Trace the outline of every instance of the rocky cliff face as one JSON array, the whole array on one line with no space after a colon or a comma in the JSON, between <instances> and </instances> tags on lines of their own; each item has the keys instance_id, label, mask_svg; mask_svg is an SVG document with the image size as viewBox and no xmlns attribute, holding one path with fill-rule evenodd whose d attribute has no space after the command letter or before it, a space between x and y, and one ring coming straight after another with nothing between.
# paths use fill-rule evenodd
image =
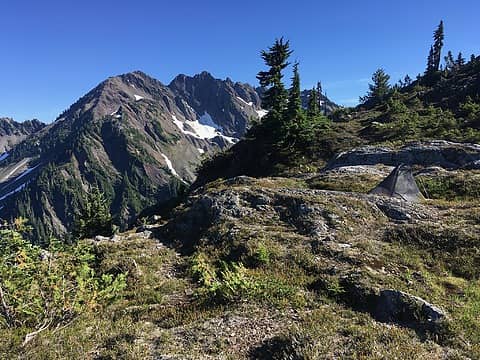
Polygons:
<instances>
[{"instance_id":1,"label":"rocky cliff face","mask_svg":"<svg viewBox=\"0 0 480 360\"><path fill-rule=\"evenodd\" d=\"M30 135L35 133L42 129L46 125L35 119L22 122L17 122L10 118L0 118L0 154L7 152L12 147L25 139Z\"/></svg>"},{"instance_id":2,"label":"rocky cliff face","mask_svg":"<svg viewBox=\"0 0 480 360\"><path fill-rule=\"evenodd\" d=\"M71 228L74 215L82 205L82 194L89 186L98 185L107 195L112 204L111 209L118 222L124 226L131 222L143 208L168 199L176 193L177 189L195 179L195 169L205 155L234 144L245 132L250 119L261 114L258 96L253 88L246 85L215 79L206 72L194 77L178 76L168 87L141 72L135 72L107 79L75 103L54 122L31 136L27 140L12 149L0 162L0 216L7 218L22 216L28 217L43 236L52 233L59 235L67 233Z\"/></svg>"},{"instance_id":3,"label":"rocky cliff face","mask_svg":"<svg viewBox=\"0 0 480 360\"><path fill-rule=\"evenodd\" d=\"M193 77L182 75L177 76L168 86L174 94L177 102L181 103L181 99L185 99L188 104L191 104L192 109L197 112L206 112L214 118L222 119L222 126L227 135L231 136L244 134L250 118L259 118L264 112L261 108L261 103L260 98L256 91L249 84L235 83L228 78L224 81L216 80L208 72L204 72Z\"/></svg>"}]
</instances>

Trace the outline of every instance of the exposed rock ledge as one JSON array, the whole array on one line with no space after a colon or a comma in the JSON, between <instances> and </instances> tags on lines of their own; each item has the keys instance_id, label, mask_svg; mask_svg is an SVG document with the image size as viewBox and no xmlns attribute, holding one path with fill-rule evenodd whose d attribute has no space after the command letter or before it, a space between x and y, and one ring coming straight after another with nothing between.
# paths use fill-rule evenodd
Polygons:
<instances>
[{"instance_id":1,"label":"exposed rock ledge","mask_svg":"<svg viewBox=\"0 0 480 360\"><path fill-rule=\"evenodd\" d=\"M423 142L413 142L399 148L371 146L365 146L341 153L335 156L326 166L326 170L342 167L364 165L374 165L381 164L389 166L396 166L400 164L417 165L426 167L437 166L447 169L457 169L461 168L476 169L480 169L480 145L476 144L450 142L441 140L435 140Z\"/></svg>"}]
</instances>

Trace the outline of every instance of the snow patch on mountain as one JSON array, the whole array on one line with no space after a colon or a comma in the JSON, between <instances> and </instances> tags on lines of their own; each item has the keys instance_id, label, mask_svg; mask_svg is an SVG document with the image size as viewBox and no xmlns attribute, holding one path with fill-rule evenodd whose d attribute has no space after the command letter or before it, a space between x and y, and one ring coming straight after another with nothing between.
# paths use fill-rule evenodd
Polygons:
<instances>
[{"instance_id":1,"label":"snow patch on mountain","mask_svg":"<svg viewBox=\"0 0 480 360\"><path fill-rule=\"evenodd\" d=\"M31 168L29 168L26 170L21 174L15 178L15 182L16 181L24 177L33 171L39 166L41 165L39 164Z\"/></svg>"},{"instance_id":2,"label":"snow patch on mountain","mask_svg":"<svg viewBox=\"0 0 480 360\"><path fill-rule=\"evenodd\" d=\"M172 162L165 154L161 153L162 156L165 160L167 166L171 173L176 176L179 177L179 175L174 168Z\"/></svg>"},{"instance_id":3,"label":"snow patch on mountain","mask_svg":"<svg viewBox=\"0 0 480 360\"><path fill-rule=\"evenodd\" d=\"M0 182L3 182L7 180L19 170L24 166L26 166L30 160L30 158L25 158L18 163L14 165L8 173L0 179Z\"/></svg>"},{"instance_id":4,"label":"snow patch on mountain","mask_svg":"<svg viewBox=\"0 0 480 360\"><path fill-rule=\"evenodd\" d=\"M223 128L217 124L215 122L207 111L199 118L200 119L195 121L187 120L184 122L179 121L175 115L172 116L174 124L179 128L181 132L187 135L200 139L211 139L217 137L222 137L230 143L235 143L237 139L232 137L225 136L223 133ZM193 131L187 130L192 129ZM187 129L185 128L187 125Z\"/></svg>"},{"instance_id":5,"label":"snow patch on mountain","mask_svg":"<svg viewBox=\"0 0 480 360\"><path fill-rule=\"evenodd\" d=\"M22 190L26 187L27 183L23 183L25 184L22 184L12 191L8 193L1 197L0 196L0 201L2 201L14 194Z\"/></svg>"},{"instance_id":6,"label":"snow patch on mountain","mask_svg":"<svg viewBox=\"0 0 480 360\"><path fill-rule=\"evenodd\" d=\"M268 113L268 111L266 110L261 109L259 110L255 110L260 119L267 115Z\"/></svg>"},{"instance_id":7,"label":"snow patch on mountain","mask_svg":"<svg viewBox=\"0 0 480 360\"><path fill-rule=\"evenodd\" d=\"M139 101L143 99L145 98L139 95L134 94L135 101Z\"/></svg>"},{"instance_id":8,"label":"snow patch on mountain","mask_svg":"<svg viewBox=\"0 0 480 360\"><path fill-rule=\"evenodd\" d=\"M8 159L9 153L10 152L5 152L1 155L0 156L0 162L6 159L7 157Z\"/></svg>"},{"instance_id":9,"label":"snow patch on mountain","mask_svg":"<svg viewBox=\"0 0 480 360\"><path fill-rule=\"evenodd\" d=\"M226 140L231 144L235 144L240 139L236 138L223 135L220 136Z\"/></svg>"},{"instance_id":10,"label":"snow patch on mountain","mask_svg":"<svg viewBox=\"0 0 480 360\"><path fill-rule=\"evenodd\" d=\"M249 106L253 106L253 102L248 102L246 101L242 98L238 96L237 95L237 99L238 99L245 104Z\"/></svg>"},{"instance_id":11,"label":"snow patch on mountain","mask_svg":"<svg viewBox=\"0 0 480 360\"><path fill-rule=\"evenodd\" d=\"M120 108L110 114L110 116L111 116L117 119L120 119L122 116L119 114L118 113L120 109Z\"/></svg>"}]
</instances>

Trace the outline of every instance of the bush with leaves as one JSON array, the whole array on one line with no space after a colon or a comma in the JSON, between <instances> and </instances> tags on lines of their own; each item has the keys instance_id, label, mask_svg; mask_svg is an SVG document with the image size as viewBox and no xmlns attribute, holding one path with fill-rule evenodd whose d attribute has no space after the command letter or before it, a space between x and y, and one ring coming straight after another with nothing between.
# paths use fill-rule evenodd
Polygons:
<instances>
[{"instance_id":1,"label":"bush with leaves","mask_svg":"<svg viewBox=\"0 0 480 360\"><path fill-rule=\"evenodd\" d=\"M120 295L126 284L126 274L114 275L97 273L94 266L96 261L93 246L83 243L68 246L52 240L47 250L43 249L25 240L21 233L29 230L24 219L17 219L13 225L0 229L0 328L20 328L26 331L33 330L32 335L42 330L59 326L69 322L77 315L87 310L96 309L110 302ZM30 339L28 334L25 341Z\"/></svg>"},{"instance_id":2,"label":"bush with leaves","mask_svg":"<svg viewBox=\"0 0 480 360\"><path fill-rule=\"evenodd\" d=\"M254 288L255 284L248 278L245 267L240 263L228 263L221 261L218 268L212 265L206 256L202 253L199 253L192 258L191 271L194 278L201 286L197 293L199 296L203 296L215 302L228 302L236 299L246 294Z\"/></svg>"}]
</instances>

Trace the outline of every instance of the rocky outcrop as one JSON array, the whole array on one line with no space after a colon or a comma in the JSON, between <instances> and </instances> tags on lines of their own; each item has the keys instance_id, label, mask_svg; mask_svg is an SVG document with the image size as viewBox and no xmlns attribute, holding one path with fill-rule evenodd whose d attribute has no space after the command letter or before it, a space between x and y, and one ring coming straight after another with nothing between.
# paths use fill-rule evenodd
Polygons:
<instances>
[{"instance_id":1,"label":"rocky outcrop","mask_svg":"<svg viewBox=\"0 0 480 360\"><path fill-rule=\"evenodd\" d=\"M394 323L420 331L439 334L444 331L448 321L448 317L445 311L421 298L402 291L391 289L380 289L372 287L358 272L344 276L339 280L343 291L340 296L341 300L354 309L370 313L376 320L386 323ZM326 286L318 281L314 286L319 289Z\"/></svg>"},{"instance_id":2,"label":"rocky outcrop","mask_svg":"<svg viewBox=\"0 0 480 360\"><path fill-rule=\"evenodd\" d=\"M397 166L401 164L411 165L417 165L425 167L438 166L446 169L475 168L480 162L480 145L457 143L439 140L434 141L416 142L397 148L370 146L366 146L340 153L331 160L326 167L326 170L342 167L364 165L374 165L381 164L391 166Z\"/></svg>"},{"instance_id":3,"label":"rocky outcrop","mask_svg":"<svg viewBox=\"0 0 480 360\"><path fill-rule=\"evenodd\" d=\"M443 310L436 306L429 303L423 299L398 290L385 289L380 291L378 295L374 312L375 317L380 321L385 322L397 322L407 326L416 328L420 326L433 332L440 332L444 322L447 318L447 314Z\"/></svg>"},{"instance_id":4,"label":"rocky outcrop","mask_svg":"<svg viewBox=\"0 0 480 360\"><path fill-rule=\"evenodd\" d=\"M389 198L373 195L322 190L284 188L272 189L265 187L258 187L257 180L244 176L222 181L218 190L197 189L190 197L188 201L188 207L175 214L175 219L159 229L157 235L165 241L175 241L179 246L184 247L186 251L190 251L210 227L227 222L237 222L243 219L262 219L279 224L284 224L294 228L297 233L321 241L335 236L337 229L345 227L347 219L357 219L364 215L383 221L391 221L395 223L407 223L432 218L430 211L422 205L409 203L396 198ZM350 207L350 203L360 204L366 213L359 214L360 208ZM275 184L275 179L270 180Z\"/></svg>"}]
</instances>

